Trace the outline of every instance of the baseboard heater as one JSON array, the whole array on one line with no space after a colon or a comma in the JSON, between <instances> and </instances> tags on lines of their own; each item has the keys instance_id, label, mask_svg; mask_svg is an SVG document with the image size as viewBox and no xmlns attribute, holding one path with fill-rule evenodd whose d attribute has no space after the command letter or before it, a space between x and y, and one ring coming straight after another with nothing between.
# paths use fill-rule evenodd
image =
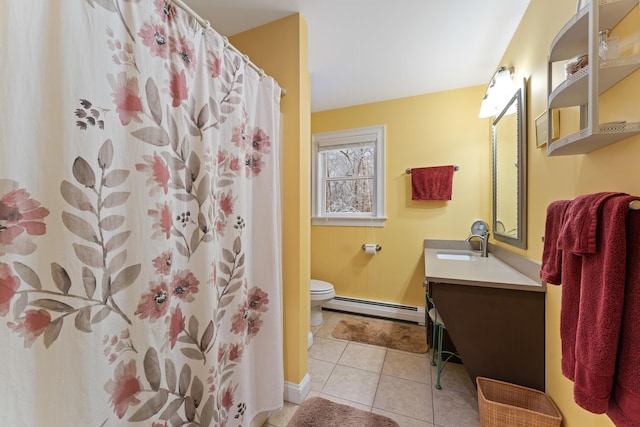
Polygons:
<instances>
[{"instance_id":1,"label":"baseboard heater","mask_svg":"<svg viewBox=\"0 0 640 427\"><path fill-rule=\"evenodd\" d=\"M423 325L425 324L425 311L424 307L411 306L371 300L353 298L347 297L337 296L323 305L323 308L334 310L380 317L413 322Z\"/></svg>"}]
</instances>

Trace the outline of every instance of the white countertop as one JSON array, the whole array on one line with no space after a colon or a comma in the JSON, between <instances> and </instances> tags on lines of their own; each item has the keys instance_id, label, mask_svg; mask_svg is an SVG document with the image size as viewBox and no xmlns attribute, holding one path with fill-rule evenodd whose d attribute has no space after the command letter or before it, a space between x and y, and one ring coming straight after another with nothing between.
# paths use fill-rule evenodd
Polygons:
<instances>
[{"instance_id":1,"label":"white countertop","mask_svg":"<svg viewBox=\"0 0 640 427\"><path fill-rule=\"evenodd\" d=\"M472 260L442 259L437 256L438 252L451 254L460 253L469 253L469 250L460 250L440 248L424 248L425 262L425 277L430 281L477 286L544 292L545 288L541 281L534 280L508 265L490 253L485 257L481 257L479 252L475 252Z\"/></svg>"}]
</instances>

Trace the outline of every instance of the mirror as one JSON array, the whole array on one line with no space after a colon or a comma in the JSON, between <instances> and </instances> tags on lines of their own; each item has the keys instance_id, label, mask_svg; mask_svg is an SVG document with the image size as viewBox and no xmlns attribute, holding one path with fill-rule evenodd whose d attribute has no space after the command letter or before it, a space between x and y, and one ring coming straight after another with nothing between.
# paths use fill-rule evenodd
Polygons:
<instances>
[{"instance_id":1,"label":"mirror","mask_svg":"<svg viewBox=\"0 0 640 427\"><path fill-rule=\"evenodd\" d=\"M496 240L524 249L526 248L526 175L527 160L526 155L526 134L525 85L523 83L493 122L493 233Z\"/></svg>"}]
</instances>

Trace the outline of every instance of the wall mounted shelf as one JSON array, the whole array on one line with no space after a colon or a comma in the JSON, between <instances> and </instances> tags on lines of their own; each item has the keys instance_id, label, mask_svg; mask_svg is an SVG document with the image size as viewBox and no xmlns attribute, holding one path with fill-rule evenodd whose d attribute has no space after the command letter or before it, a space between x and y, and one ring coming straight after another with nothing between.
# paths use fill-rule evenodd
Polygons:
<instances>
[{"instance_id":1,"label":"wall mounted shelf","mask_svg":"<svg viewBox=\"0 0 640 427\"><path fill-rule=\"evenodd\" d=\"M552 156L561 155L584 154L640 133L640 123L617 122L607 123L599 123L599 96L604 92L640 68L640 55L626 56L613 59L601 60L598 55L599 31L613 28L638 4L638 0L592 0L575 15L557 34L550 47L548 63L548 106L549 110L570 107L580 107L581 117L580 131L559 139L547 145L547 155ZM553 63L561 61L567 61L582 54L588 54L590 64L573 74L553 89ZM553 132L550 120L548 134Z\"/></svg>"},{"instance_id":2,"label":"wall mounted shelf","mask_svg":"<svg viewBox=\"0 0 640 427\"><path fill-rule=\"evenodd\" d=\"M612 124L601 124L597 132L589 132L586 128L580 131L569 135L554 142L551 153L548 150L547 154L551 156L585 154L626 138L640 134L640 123L616 123Z\"/></svg>"},{"instance_id":3,"label":"wall mounted shelf","mask_svg":"<svg viewBox=\"0 0 640 427\"><path fill-rule=\"evenodd\" d=\"M549 96L549 108L560 108L586 104L588 101L588 95L589 75L590 67L585 67L572 75L555 89ZM598 85L598 94L601 94L632 73L640 67L640 55L633 55L600 62L600 69Z\"/></svg>"}]
</instances>

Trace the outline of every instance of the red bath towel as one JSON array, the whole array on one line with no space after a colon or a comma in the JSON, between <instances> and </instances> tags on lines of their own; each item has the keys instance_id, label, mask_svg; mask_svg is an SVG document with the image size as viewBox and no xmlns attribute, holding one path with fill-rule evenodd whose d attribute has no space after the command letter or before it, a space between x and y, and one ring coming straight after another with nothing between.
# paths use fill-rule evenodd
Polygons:
<instances>
[{"instance_id":1,"label":"red bath towel","mask_svg":"<svg viewBox=\"0 0 640 427\"><path fill-rule=\"evenodd\" d=\"M567 250L577 254L584 253L596 253L596 228L598 224L600 209L607 200L618 195L624 195L624 193L604 192L584 195L578 197L572 201L568 209L557 243L559 249L563 250Z\"/></svg>"},{"instance_id":2,"label":"red bath towel","mask_svg":"<svg viewBox=\"0 0 640 427\"><path fill-rule=\"evenodd\" d=\"M563 251L562 274L562 284L563 288L561 317L562 359L563 374L574 381L574 400L582 407L594 413L604 413L608 408L615 374L625 294L627 241L625 224L630 202L634 197L615 195L604 197L600 194L592 197L600 203L599 209L592 206L588 209L581 209L582 215L590 215L595 208L599 213L595 224L590 223L591 218L582 223L595 228L595 239L592 243L597 248L596 252L580 255L567 251ZM583 251L585 246L575 245L576 250ZM584 207L586 197L577 202ZM572 220L569 216L571 206L567 212L566 221Z\"/></svg>"},{"instance_id":3,"label":"red bath towel","mask_svg":"<svg viewBox=\"0 0 640 427\"><path fill-rule=\"evenodd\" d=\"M452 192L452 184L454 169L453 165L447 166L418 168L411 169L412 193L412 200L418 200L427 201L432 200L436 201L451 200Z\"/></svg>"},{"instance_id":4,"label":"red bath towel","mask_svg":"<svg viewBox=\"0 0 640 427\"><path fill-rule=\"evenodd\" d=\"M562 250L557 249L557 243L561 228L563 224L566 212L571 202L570 200L559 200L551 203L547 209L545 228L544 242L540 275L541 279L550 284L561 284Z\"/></svg>"},{"instance_id":5,"label":"red bath towel","mask_svg":"<svg viewBox=\"0 0 640 427\"><path fill-rule=\"evenodd\" d=\"M640 242L640 211L630 211L627 216L627 264L623 314L617 361L617 369L614 382L614 387L607 414L617 426L626 427L640 426Z\"/></svg>"}]
</instances>

